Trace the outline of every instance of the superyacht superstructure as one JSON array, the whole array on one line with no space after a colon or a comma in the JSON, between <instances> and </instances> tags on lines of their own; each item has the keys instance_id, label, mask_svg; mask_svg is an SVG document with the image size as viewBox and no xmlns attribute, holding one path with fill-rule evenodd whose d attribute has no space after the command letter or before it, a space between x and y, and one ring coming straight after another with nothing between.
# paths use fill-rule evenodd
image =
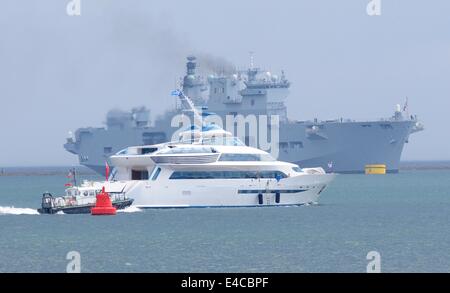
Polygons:
<instances>
[{"instance_id":1,"label":"superyacht superstructure","mask_svg":"<svg viewBox=\"0 0 450 293\"><path fill-rule=\"evenodd\" d=\"M140 208L176 208L199 207L250 207L304 205L317 202L319 196L334 177L334 174L326 174L322 168L301 168L297 165L276 160L268 153L252 147L248 147L237 138L217 125L201 123L181 132L177 141L153 145L137 146L129 147L110 157L110 161L114 168L109 181L105 186L107 192L111 189L121 189L124 196L134 199L134 205ZM187 99L180 91L180 98ZM199 113L194 114L201 120Z\"/></svg>"}]
</instances>

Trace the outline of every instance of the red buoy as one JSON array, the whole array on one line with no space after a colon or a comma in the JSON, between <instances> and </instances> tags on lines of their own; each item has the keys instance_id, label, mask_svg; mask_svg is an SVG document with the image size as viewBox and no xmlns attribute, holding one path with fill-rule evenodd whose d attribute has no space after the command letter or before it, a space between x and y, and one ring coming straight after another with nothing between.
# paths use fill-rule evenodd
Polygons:
<instances>
[{"instance_id":1,"label":"red buoy","mask_svg":"<svg viewBox=\"0 0 450 293\"><path fill-rule=\"evenodd\" d=\"M108 193L106 192L104 186L101 193L97 194L95 207L91 207L91 215L115 215L116 213L116 208L112 206L112 203Z\"/></svg>"}]
</instances>

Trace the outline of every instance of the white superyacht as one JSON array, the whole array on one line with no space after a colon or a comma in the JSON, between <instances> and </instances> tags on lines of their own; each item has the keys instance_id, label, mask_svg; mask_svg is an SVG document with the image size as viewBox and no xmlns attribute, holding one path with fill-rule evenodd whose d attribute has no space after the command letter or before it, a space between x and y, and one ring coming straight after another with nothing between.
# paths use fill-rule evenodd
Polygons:
<instances>
[{"instance_id":1,"label":"white superyacht","mask_svg":"<svg viewBox=\"0 0 450 293\"><path fill-rule=\"evenodd\" d=\"M129 147L110 157L109 161L114 167L109 181L105 183L106 191L121 192L128 197L134 199L134 205L140 208L234 207L280 206L301 205L315 203L322 192L334 178L335 174L326 174L322 168L301 168L297 165L276 160L267 152L244 145L238 138L214 124L198 126L180 134L179 141L153 145ZM179 92L180 99L189 105L195 116L200 116L187 96Z\"/></svg>"}]
</instances>

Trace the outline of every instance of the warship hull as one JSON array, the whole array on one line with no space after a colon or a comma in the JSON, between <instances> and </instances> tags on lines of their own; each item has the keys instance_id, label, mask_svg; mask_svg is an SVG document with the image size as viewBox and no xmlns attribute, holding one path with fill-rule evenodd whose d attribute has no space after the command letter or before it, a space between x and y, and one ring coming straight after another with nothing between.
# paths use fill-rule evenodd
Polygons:
<instances>
[{"instance_id":1,"label":"warship hull","mask_svg":"<svg viewBox=\"0 0 450 293\"><path fill-rule=\"evenodd\" d=\"M415 124L413 121L406 121L384 122L374 121L376 122L351 122L339 123L341 122L321 124L322 128L317 134L308 135L305 130L309 129L309 126L287 126L291 130L280 131L281 141L285 136L292 139L292 132L296 133L295 137L303 143L302 147L293 148L286 149L280 148L280 159L292 162L304 167L320 166L329 172L344 173L364 173L366 165L373 164L386 164L387 172L394 173L398 172L402 151Z\"/></svg>"},{"instance_id":2,"label":"warship hull","mask_svg":"<svg viewBox=\"0 0 450 293\"><path fill-rule=\"evenodd\" d=\"M398 172L402 151L415 124L413 120L399 121L345 122L308 123L304 122L281 124L280 129L279 159L298 164L304 168L321 167L329 172L342 173L363 173L366 165L371 164L385 164L388 172L394 173ZM107 130L103 128L88 128L79 130L79 139L65 144L65 149L78 156L81 164L101 174L105 172L105 163L109 156L131 145L144 145L160 143L169 140L175 128L169 130L149 128L117 130ZM313 132L309 131L315 126L319 130ZM154 138L149 141L149 136Z\"/></svg>"}]
</instances>

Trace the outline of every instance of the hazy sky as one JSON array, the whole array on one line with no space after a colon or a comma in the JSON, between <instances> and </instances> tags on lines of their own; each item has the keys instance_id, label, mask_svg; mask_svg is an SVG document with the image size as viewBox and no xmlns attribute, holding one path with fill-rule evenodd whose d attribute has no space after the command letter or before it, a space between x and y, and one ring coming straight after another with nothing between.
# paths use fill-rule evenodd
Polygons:
<instances>
[{"instance_id":1,"label":"hazy sky","mask_svg":"<svg viewBox=\"0 0 450 293\"><path fill-rule=\"evenodd\" d=\"M357 119L388 117L393 113L394 106L409 97L410 111L419 115L426 127L426 131L413 135L404 150L402 159L450 159L450 118L447 114L450 108L450 1L382 0L381 16L369 17L365 9L370 0L320 0L298 1L228 0L224 1L198 0L183 1L115 0L82 0L81 16L67 16L66 11L67 0L1 0L0 6L0 166L77 164L77 158L64 150L62 146L69 131L84 126L102 126L108 109L116 107L127 109L140 105L151 107L153 117L174 104L169 94L178 78L184 74L185 55L192 53L223 57L242 68L249 63L249 51L255 51L255 64L273 71L284 69L292 83L291 92L287 102L290 119L329 119L343 117Z\"/></svg>"}]
</instances>

